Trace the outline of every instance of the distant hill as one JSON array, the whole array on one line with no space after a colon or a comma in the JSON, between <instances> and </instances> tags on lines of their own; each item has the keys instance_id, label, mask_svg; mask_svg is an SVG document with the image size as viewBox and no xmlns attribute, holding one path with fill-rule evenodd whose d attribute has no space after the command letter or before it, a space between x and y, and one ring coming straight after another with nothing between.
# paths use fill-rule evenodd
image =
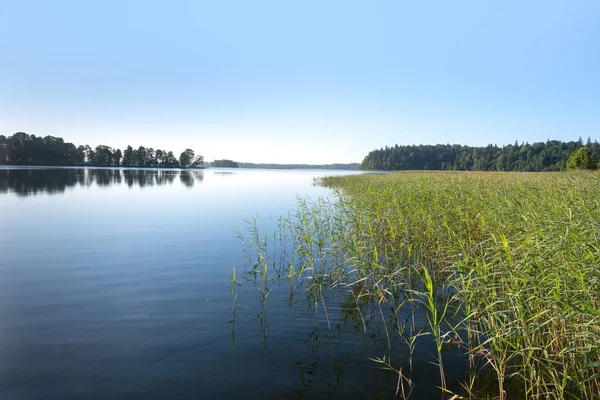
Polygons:
<instances>
[{"instance_id":1,"label":"distant hill","mask_svg":"<svg viewBox=\"0 0 600 400\"><path fill-rule=\"evenodd\" d=\"M351 163L345 164L341 163L327 164L320 164L316 165L310 164L283 164L261 163L251 163L237 162L238 166L241 168L274 169L316 169L339 170L358 170L360 165L359 163Z\"/></svg>"}]
</instances>

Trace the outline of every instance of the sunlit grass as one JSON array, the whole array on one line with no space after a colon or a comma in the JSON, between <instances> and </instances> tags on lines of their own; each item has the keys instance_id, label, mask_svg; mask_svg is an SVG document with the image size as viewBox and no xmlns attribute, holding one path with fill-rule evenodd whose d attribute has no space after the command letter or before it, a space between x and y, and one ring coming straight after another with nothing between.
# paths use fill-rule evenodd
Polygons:
<instances>
[{"instance_id":1,"label":"sunlit grass","mask_svg":"<svg viewBox=\"0 0 600 400\"><path fill-rule=\"evenodd\" d=\"M430 336L437 350L432 361L439 366L438 386L442 395L453 397L446 386L444 359L445 352L459 347L470 357L471 375L465 377L463 396L475 398L597 399L600 389L600 173L450 173L404 172L391 174L361 175L322 178L320 183L336 190L336 201L300 202L296 215L282 221L287 233L280 233L281 247L277 262L273 253L269 272L265 244L254 231L256 262L246 275L261 278L265 285L269 279L289 279L296 291L302 290L329 324L328 303L334 293L341 293L348 318L358 321L365 334L376 328L381 335L382 355L375 358L383 367L398 374L398 397L408 397L412 388L411 371L403 371L393 358L399 345L408 348L411 358L420 337Z\"/></svg>"}]
</instances>

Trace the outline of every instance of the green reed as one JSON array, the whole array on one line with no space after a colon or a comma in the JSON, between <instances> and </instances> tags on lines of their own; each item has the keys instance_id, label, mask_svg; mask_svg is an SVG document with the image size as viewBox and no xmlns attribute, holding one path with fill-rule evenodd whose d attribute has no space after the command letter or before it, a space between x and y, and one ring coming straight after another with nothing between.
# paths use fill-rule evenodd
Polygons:
<instances>
[{"instance_id":1,"label":"green reed","mask_svg":"<svg viewBox=\"0 0 600 400\"><path fill-rule=\"evenodd\" d=\"M255 223L252 232L256 261L248 275L263 282L262 292L268 294L267 281L283 278L290 280L290 291L305 293L317 316L321 310L331 332L329 304L337 295L344 303L344 318L355 323L367 338L379 331L381 355L373 357L382 367L398 374L397 397L409 398L412 388L411 371L401 371L401 350L407 349L411 369L417 338L431 336L437 350L432 362L439 366L440 397L459 398L596 399L600 397L600 175L595 173L450 173L405 172L379 175L359 175L323 178L319 184L334 188L335 200L299 200L298 211L280 222L278 262L268 269L266 242L259 238ZM443 361L444 353L455 349L468 355L471 370L463 383L464 393L451 393L447 387Z\"/></svg>"}]
</instances>

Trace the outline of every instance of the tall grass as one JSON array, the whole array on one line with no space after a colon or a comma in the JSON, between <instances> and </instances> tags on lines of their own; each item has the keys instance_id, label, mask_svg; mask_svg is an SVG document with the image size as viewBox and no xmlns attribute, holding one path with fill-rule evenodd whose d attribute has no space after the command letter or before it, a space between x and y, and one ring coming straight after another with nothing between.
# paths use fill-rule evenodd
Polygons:
<instances>
[{"instance_id":1,"label":"tall grass","mask_svg":"<svg viewBox=\"0 0 600 400\"><path fill-rule=\"evenodd\" d=\"M436 349L432 360L439 368L438 385L441 397L556 399L600 399L600 175L596 173L444 173L405 172L382 175L361 175L322 178L321 184L335 188L335 201L300 201L297 213L285 220L285 251L281 249L270 279L290 279L290 289L303 292L329 325L328 303L336 296L342 296L347 319L358 322L365 334L376 329L381 334L381 355L372 359L398 375L397 397L409 398L412 388L412 356L422 337L431 337ZM460 348L468 357L471 370L464 380L462 393L452 393L447 387L444 356ZM256 235L256 262L247 275L261 275L263 298L266 303L268 274L265 244ZM403 371L400 365L401 352L408 349L410 371Z\"/></svg>"}]
</instances>

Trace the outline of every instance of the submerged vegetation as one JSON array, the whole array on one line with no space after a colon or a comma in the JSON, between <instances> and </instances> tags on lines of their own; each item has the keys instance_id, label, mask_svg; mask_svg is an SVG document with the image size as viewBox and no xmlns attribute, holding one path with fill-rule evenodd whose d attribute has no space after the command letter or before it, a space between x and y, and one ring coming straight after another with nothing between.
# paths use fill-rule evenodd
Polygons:
<instances>
[{"instance_id":1,"label":"submerged vegetation","mask_svg":"<svg viewBox=\"0 0 600 400\"><path fill-rule=\"evenodd\" d=\"M335 189L335 201L300 201L296 214L280 220L279 232L261 237L254 226L247 248L250 262L242 280L232 278L232 289L245 280L253 281L261 304L260 323L267 338L266 305L273 282L289 281L290 297L301 295L331 333L335 313L369 338L378 337L372 362L395 376L395 398L410 398L414 388L413 357L428 357L440 373L430 383L438 388L442 398L499 399L599 399L600 382L600 174L593 172L551 173L499 173L408 172L323 178L319 183ZM462 356L464 373L460 382L449 382L447 360ZM233 289L235 321L237 291ZM419 353L419 345L433 350Z\"/></svg>"}]
</instances>

